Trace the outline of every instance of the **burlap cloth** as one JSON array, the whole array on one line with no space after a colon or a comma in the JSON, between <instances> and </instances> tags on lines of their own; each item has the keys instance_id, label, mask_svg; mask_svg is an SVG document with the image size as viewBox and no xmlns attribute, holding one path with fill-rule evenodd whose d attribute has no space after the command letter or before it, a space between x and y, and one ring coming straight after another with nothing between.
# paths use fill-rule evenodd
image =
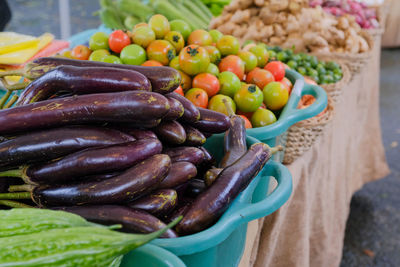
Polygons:
<instances>
[{"instance_id":1,"label":"burlap cloth","mask_svg":"<svg viewBox=\"0 0 400 267\"><path fill-rule=\"evenodd\" d=\"M385 31L383 35L382 42L382 46L385 47L399 47L400 45L400 0L392 0L388 2L388 6ZM389 1L387 0L384 2Z\"/></svg>"},{"instance_id":2,"label":"burlap cloth","mask_svg":"<svg viewBox=\"0 0 400 267\"><path fill-rule=\"evenodd\" d=\"M293 177L293 194L287 203L275 213L262 220L253 221L248 226L246 246L240 265L241 267L248 266L288 267L292 266L307 267L334 267L339 266L341 259L346 222L349 212L351 198L354 192L358 190L366 183L386 176L389 172L381 139L381 132L379 118L379 78L380 44L376 43L372 58L363 71L357 75L343 90L342 101L336 105L335 116L331 124L327 126L325 132L316 142L312 148L288 167Z\"/></svg>"}]
</instances>

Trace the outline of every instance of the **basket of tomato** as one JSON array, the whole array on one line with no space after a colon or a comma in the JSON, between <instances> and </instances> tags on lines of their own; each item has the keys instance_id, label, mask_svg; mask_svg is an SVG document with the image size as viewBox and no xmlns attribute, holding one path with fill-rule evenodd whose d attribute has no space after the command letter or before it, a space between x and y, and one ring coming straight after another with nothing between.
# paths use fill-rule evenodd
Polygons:
<instances>
[{"instance_id":1,"label":"basket of tomato","mask_svg":"<svg viewBox=\"0 0 400 267\"><path fill-rule=\"evenodd\" d=\"M163 15L153 15L147 23L139 23L130 31L125 32L121 30L112 31L103 27L96 33L90 30L71 39L72 51L63 54L75 58L108 62L148 66L169 66L178 70L182 79L181 86L175 91L185 96L196 106L228 114L225 101L235 113L243 117L246 123L247 134L256 138L270 145L280 144L284 145L284 135L288 128L295 123L314 116L321 112L327 106L327 97L323 89L319 86L305 84L303 76L292 70L288 69L287 65L271 56L274 51L262 44L242 47L237 39L230 35L224 35L216 29L208 31L201 29L192 31L185 21L178 20L168 21ZM306 94L312 94L316 99L315 103L304 109L296 109L301 97ZM81 51L87 51L83 57ZM282 154L278 154L277 158L282 158Z\"/></svg>"}]
</instances>

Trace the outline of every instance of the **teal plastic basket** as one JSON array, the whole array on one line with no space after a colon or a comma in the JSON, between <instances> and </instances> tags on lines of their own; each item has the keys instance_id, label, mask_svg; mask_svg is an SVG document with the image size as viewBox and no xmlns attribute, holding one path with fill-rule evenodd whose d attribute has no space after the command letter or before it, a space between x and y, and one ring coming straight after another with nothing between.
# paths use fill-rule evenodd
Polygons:
<instances>
[{"instance_id":1,"label":"teal plastic basket","mask_svg":"<svg viewBox=\"0 0 400 267\"><path fill-rule=\"evenodd\" d=\"M290 173L286 167L279 163L270 160L244 191L235 199L229 208L223 215L215 225L201 232L192 235L171 239L157 239L151 242L156 245L164 248L179 256L188 267L203 267L238 266L243 253L246 239L247 223L252 220L266 216L272 213L281 207L290 197L292 190L292 178ZM205 147L215 156L217 160L221 160L223 153L223 136L217 136L206 142ZM271 175L277 180L278 185L272 193L268 195L268 187ZM247 142L248 146L259 142L256 138L247 137Z\"/></svg>"},{"instance_id":2,"label":"teal plastic basket","mask_svg":"<svg viewBox=\"0 0 400 267\"><path fill-rule=\"evenodd\" d=\"M146 245L138 248L125 255L123 258L120 266L123 267L185 267L186 265L175 255L167 250L151 244L146 244Z\"/></svg>"}]
</instances>

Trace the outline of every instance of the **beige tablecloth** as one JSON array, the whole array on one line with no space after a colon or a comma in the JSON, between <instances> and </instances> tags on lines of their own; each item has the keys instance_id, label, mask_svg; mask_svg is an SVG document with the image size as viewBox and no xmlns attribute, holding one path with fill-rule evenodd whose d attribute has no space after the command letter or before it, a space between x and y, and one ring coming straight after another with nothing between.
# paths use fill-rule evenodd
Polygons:
<instances>
[{"instance_id":1,"label":"beige tablecloth","mask_svg":"<svg viewBox=\"0 0 400 267\"><path fill-rule=\"evenodd\" d=\"M359 74L346 86L342 100L336 107L336 113L332 123L327 127L324 135L318 139L312 148L296 161L288 166L293 176L293 194L287 203L278 211L262 220L254 221L249 224L245 250L240 266L248 266L289 267L293 266L306 267L338 267L341 259L346 221L349 213L351 196L366 183L386 176L389 172L385 157L381 136L379 117L379 78L380 44L377 43L373 58L360 74Z\"/></svg>"}]
</instances>

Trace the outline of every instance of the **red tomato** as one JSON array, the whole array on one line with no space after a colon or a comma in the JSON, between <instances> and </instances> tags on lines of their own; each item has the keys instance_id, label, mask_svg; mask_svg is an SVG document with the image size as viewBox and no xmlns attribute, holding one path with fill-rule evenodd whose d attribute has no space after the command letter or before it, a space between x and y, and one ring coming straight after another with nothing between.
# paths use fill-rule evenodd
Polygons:
<instances>
[{"instance_id":1,"label":"red tomato","mask_svg":"<svg viewBox=\"0 0 400 267\"><path fill-rule=\"evenodd\" d=\"M72 58L82 60L88 60L90 55L92 51L86 46L82 45L79 45L75 46L71 53Z\"/></svg>"},{"instance_id":2,"label":"red tomato","mask_svg":"<svg viewBox=\"0 0 400 267\"><path fill-rule=\"evenodd\" d=\"M230 55L224 58L223 58L219 64L219 68L220 72L229 71L234 73L241 80L243 80L245 72L245 65L241 58L238 56L234 55Z\"/></svg>"},{"instance_id":3,"label":"red tomato","mask_svg":"<svg viewBox=\"0 0 400 267\"><path fill-rule=\"evenodd\" d=\"M254 84L258 86L258 87L262 89L263 88L269 83L272 82L276 81L275 80L274 76L268 71L257 67L248 73L246 77L246 82L250 84Z\"/></svg>"},{"instance_id":4,"label":"red tomato","mask_svg":"<svg viewBox=\"0 0 400 267\"><path fill-rule=\"evenodd\" d=\"M245 128L247 129L252 128L252 125L250 121L247 117L243 115L238 115L243 118L245 122Z\"/></svg>"},{"instance_id":5,"label":"red tomato","mask_svg":"<svg viewBox=\"0 0 400 267\"><path fill-rule=\"evenodd\" d=\"M143 66L151 66L149 67L156 66L163 66L160 62L153 60L149 60L145 61L142 65Z\"/></svg>"},{"instance_id":6,"label":"red tomato","mask_svg":"<svg viewBox=\"0 0 400 267\"><path fill-rule=\"evenodd\" d=\"M285 85L290 89L292 88L292 84L290 80L288 78L284 77L280 82L284 84Z\"/></svg>"},{"instance_id":7,"label":"red tomato","mask_svg":"<svg viewBox=\"0 0 400 267\"><path fill-rule=\"evenodd\" d=\"M184 91L185 91L191 88L192 80L190 76L183 72L178 70L179 74L180 72L181 78L181 86Z\"/></svg>"},{"instance_id":8,"label":"red tomato","mask_svg":"<svg viewBox=\"0 0 400 267\"><path fill-rule=\"evenodd\" d=\"M207 93L203 89L197 88L192 88L186 92L185 97L192 102L195 106L205 108L207 108L208 104L208 97Z\"/></svg>"},{"instance_id":9,"label":"red tomato","mask_svg":"<svg viewBox=\"0 0 400 267\"><path fill-rule=\"evenodd\" d=\"M250 119L254 112L244 112L240 110L237 110L236 114L237 112L237 114L245 117L249 119Z\"/></svg>"},{"instance_id":10,"label":"red tomato","mask_svg":"<svg viewBox=\"0 0 400 267\"><path fill-rule=\"evenodd\" d=\"M113 52L120 53L124 47L125 47L131 43L131 40L129 36L121 30L116 30L109 35L109 41L108 39L109 45L109 47Z\"/></svg>"},{"instance_id":11,"label":"red tomato","mask_svg":"<svg viewBox=\"0 0 400 267\"><path fill-rule=\"evenodd\" d=\"M184 96L183 90L181 86L178 87L178 88L174 90L174 92L179 94L183 96Z\"/></svg>"},{"instance_id":12,"label":"red tomato","mask_svg":"<svg viewBox=\"0 0 400 267\"><path fill-rule=\"evenodd\" d=\"M202 73L195 76L192 81L192 87L195 88L200 88L206 91L209 97L211 97L215 95L219 92L220 86L220 84L218 78L211 74L207 73Z\"/></svg>"},{"instance_id":13,"label":"red tomato","mask_svg":"<svg viewBox=\"0 0 400 267\"><path fill-rule=\"evenodd\" d=\"M279 81L283 79L285 75L285 67L282 62L278 61L271 61L273 62L269 62L264 68L266 70L267 70L272 73L276 81Z\"/></svg>"}]
</instances>

